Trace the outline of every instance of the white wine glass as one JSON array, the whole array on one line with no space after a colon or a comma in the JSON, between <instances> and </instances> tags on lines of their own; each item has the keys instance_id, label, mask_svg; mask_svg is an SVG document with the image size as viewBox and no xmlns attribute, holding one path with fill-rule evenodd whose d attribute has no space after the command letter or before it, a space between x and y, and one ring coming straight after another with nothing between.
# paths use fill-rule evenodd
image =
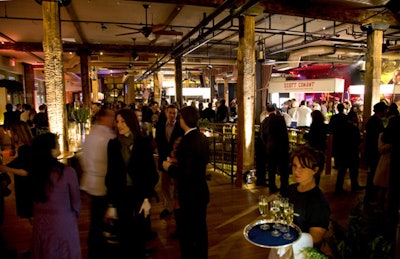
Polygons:
<instances>
[{"instance_id":1,"label":"white wine glass","mask_svg":"<svg viewBox=\"0 0 400 259\"><path fill-rule=\"evenodd\" d=\"M265 195L261 195L260 194L258 203L259 207L259 211L263 218L265 219L267 217L268 209L268 197ZM266 222L259 227L263 230L268 230L269 228L269 226Z\"/></svg>"},{"instance_id":2,"label":"white wine glass","mask_svg":"<svg viewBox=\"0 0 400 259\"><path fill-rule=\"evenodd\" d=\"M290 230L286 223L286 218L285 214L286 210L289 205L289 199L287 198L283 198L282 196L280 206L280 214L283 224L280 228L281 232L285 233L290 231L288 230Z\"/></svg>"},{"instance_id":3,"label":"white wine glass","mask_svg":"<svg viewBox=\"0 0 400 259\"><path fill-rule=\"evenodd\" d=\"M279 220L280 216L280 200L273 200L271 203L270 210L274 223L273 227L274 229L271 233L272 236L277 237L281 235L280 231L278 231L280 224L278 225L277 221Z\"/></svg>"},{"instance_id":4,"label":"white wine glass","mask_svg":"<svg viewBox=\"0 0 400 259\"><path fill-rule=\"evenodd\" d=\"M284 239L289 240L293 239L293 235L290 232L290 225L292 224L294 217L294 205L293 203L289 203L284 209L284 219L287 226L287 231L284 232L287 232L283 235Z\"/></svg>"}]
</instances>

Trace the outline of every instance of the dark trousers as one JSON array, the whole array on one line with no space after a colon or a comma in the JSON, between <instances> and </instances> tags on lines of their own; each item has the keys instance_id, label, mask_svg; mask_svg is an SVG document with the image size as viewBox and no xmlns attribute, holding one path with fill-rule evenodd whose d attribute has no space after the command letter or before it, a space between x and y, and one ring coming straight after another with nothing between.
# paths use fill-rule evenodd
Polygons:
<instances>
[{"instance_id":1,"label":"dark trousers","mask_svg":"<svg viewBox=\"0 0 400 259\"><path fill-rule=\"evenodd\" d=\"M106 249L104 239L102 233L104 225L103 218L105 214L107 207L107 202L105 196L91 196L90 219L90 224L88 238L88 258L91 259L98 259L96 258L103 259L109 258Z\"/></svg>"},{"instance_id":2,"label":"dark trousers","mask_svg":"<svg viewBox=\"0 0 400 259\"><path fill-rule=\"evenodd\" d=\"M125 191L122 199L118 201L117 209L118 217L118 229L120 245L120 254L112 258L131 259L142 259L146 258L146 229L147 229L143 212L138 215L138 211L143 201L144 200L138 201L134 191L132 187L127 187Z\"/></svg>"},{"instance_id":3,"label":"dark trousers","mask_svg":"<svg viewBox=\"0 0 400 259\"><path fill-rule=\"evenodd\" d=\"M266 162L265 160L266 156L265 145L261 140L260 138L256 138L255 144L256 162L256 178L257 176L256 184L259 185L265 185L266 183Z\"/></svg>"},{"instance_id":4,"label":"dark trousers","mask_svg":"<svg viewBox=\"0 0 400 259\"><path fill-rule=\"evenodd\" d=\"M270 153L266 155L268 156L267 157L268 179L270 192L272 191L273 192L277 191L276 180L276 175L279 171L280 177L280 188L283 189L287 188L289 184L289 158L288 153L286 154L280 154Z\"/></svg>"},{"instance_id":5,"label":"dark trousers","mask_svg":"<svg viewBox=\"0 0 400 259\"><path fill-rule=\"evenodd\" d=\"M208 236L206 220L206 215L207 205L205 204L194 203L187 206L181 204L180 210L181 214L181 218L179 230L180 231L179 236L181 255L181 259L208 259Z\"/></svg>"},{"instance_id":6,"label":"dark trousers","mask_svg":"<svg viewBox=\"0 0 400 259\"><path fill-rule=\"evenodd\" d=\"M393 152L391 156L390 175L389 187L388 194L388 226L391 226L389 232L391 240L395 240L396 236L396 230L397 230L394 226L400 224L399 220L400 210L400 187L399 189L400 183L400 177L399 173L400 169L400 164L399 159L400 155L399 152Z\"/></svg>"},{"instance_id":7,"label":"dark trousers","mask_svg":"<svg viewBox=\"0 0 400 259\"><path fill-rule=\"evenodd\" d=\"M373 201L377 200L377 192L378 192L377 188L374 184L373 181L378 162L379 162L379 157L375 158L370 158L369 169L370 169L367 178L366 191L365 200L368 201Z\"/></svg>"},{"instance_id":8,"label":"dark trousers","mask_svg":"<svg viewBox=\"0 0 400 259\"><path fill-rule=\"evenodd\" d=\"M359 168L359 160L358 155L351 155L349 156L341 156L340 159L340 168L339 166L337 177L335 191L339 192L343 191L343 187L345 175L347 171L348 168L350 172L351 188L354 192L355 189L356 191L359 186L358 182Z\"/></svg>"}]
</instances>

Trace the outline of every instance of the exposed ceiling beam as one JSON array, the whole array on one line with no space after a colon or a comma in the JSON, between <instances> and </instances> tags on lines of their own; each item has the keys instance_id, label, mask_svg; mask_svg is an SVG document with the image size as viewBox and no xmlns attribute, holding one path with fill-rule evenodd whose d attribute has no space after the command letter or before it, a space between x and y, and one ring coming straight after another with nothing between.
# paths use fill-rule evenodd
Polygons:
<instances>
[{"instance_id":1,"label":"exposed ceiling beam","mask_svg":"<svg viewBox=\"0 0 400 259\"><path fill-rule=\"evenodd\" d=\"M191 5L209 7L213 7L215 8L220 6L226 1L222 0L138 0L140 1L134 0L124 0L127 1L141 2L150 3L155 3L174 4Z\"/></svg>"},{"instance_id":2,"label":"exposed ceiling beam","mask_svg":"<svg viewBox=\"0 0 400 259\"><path fill-rule=\"evenodd\" d=\"M346 8L342 3L339 5L325 3L323 4L317 4L306 1L307 3L304 1L278 0L265 0L259 3L264 7L264 12L272 14L281 14L293 16L307 17L311 17L319 19L337 21L356 24L367 24L373 21L380 21L388 24L391 26L399 26L399 22L394 14L385 8L381 8L381 12L366 9L360 7L360 9L354 8Z\"/></svg>"},{"instance_id":3,"label":"exposed ceiling beam","mask_svg":"<svg viewBox=\"0 0 400 259\"><path fill-rule=\"evenodd\" d=\"M85 43L87 43L88 42L85 35L84 34L79 22L73 22L75 28L80 38L80 42ZM73 21L77 21L79 20L73 7L73 3L66 7L66 10L68 14Z\"/></svg>"},{"instance_id":4,"label":"exposed ceiling beam","mask_svg":"<svg viewBox=\"0 0 400 259\"><path fill-rule=\"evenodd\" d=\"M140 52L148 52L161 54L164 53L171 48L168 46L158 46L138 45L132 46L134 45L104 44L89 44L67 43L63 43L63 50L66 52L75 52L81 49L87 49L91 51L102 51L122 53L129 53L134 48ZM10 49L18 51L42 52L43 48L42 43L38 42L5 42L2 44L0 44L0 49Z\"/></svg>"},{"instance_id":5,"label":"exposed ceiling beam","mask_svg":"<svg viewBox=\"0 0 400 259\"><path fill-rule=\"evenodd\" d=\"M170 24L182 10L183 7L184 9L184 5L180 4L178 4L178 6L177 4L171 13L170 13L168 17L164 22L165 27L163 29L166 27L168 27ZM153 45L158 40L161 35L156 35L155 41L154 39L151 43Z\"/></svg>"}]
</instances>

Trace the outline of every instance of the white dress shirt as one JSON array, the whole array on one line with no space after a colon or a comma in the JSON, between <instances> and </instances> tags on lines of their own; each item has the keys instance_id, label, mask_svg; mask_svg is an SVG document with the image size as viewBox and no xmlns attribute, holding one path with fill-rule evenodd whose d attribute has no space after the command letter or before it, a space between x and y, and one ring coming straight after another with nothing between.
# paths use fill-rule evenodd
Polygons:
<instances>
[{"instance_id":1,"label":"white dress shirt","mask_svg":"<svg viewBox=\"0 0 400 259\"><path fill-rule=\"evenodd\" d=\"M86 136L85 141L83 145L83 151L81 157L81 163L83 171L80 188L85 191L89 194L95 196L102 196L106 195L105 178L107 171L108 158L107 157L107 149L109 140L116 137L114 130L109 127L101 125L93 125L89 135Z\"/></svg>"}]
</instances>

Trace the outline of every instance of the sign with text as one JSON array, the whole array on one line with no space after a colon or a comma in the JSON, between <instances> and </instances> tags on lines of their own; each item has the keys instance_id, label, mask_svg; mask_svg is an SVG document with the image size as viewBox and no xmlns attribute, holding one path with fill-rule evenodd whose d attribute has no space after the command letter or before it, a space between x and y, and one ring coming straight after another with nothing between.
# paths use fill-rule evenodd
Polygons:
<instances>
[{"instance_id":1,"label":"sign with text","mask_svg":"<svg viewBox=\"0 0 400 259\"><path fill-rule=\"evenodd\" d=\"M269 93L288 93L297 92L309 93L332 92L344 92L344 79L336 78L332 78L330 79L303 80L284 81L278 82L271 81L268 87Z\"/></svg>"}]
</instances>

